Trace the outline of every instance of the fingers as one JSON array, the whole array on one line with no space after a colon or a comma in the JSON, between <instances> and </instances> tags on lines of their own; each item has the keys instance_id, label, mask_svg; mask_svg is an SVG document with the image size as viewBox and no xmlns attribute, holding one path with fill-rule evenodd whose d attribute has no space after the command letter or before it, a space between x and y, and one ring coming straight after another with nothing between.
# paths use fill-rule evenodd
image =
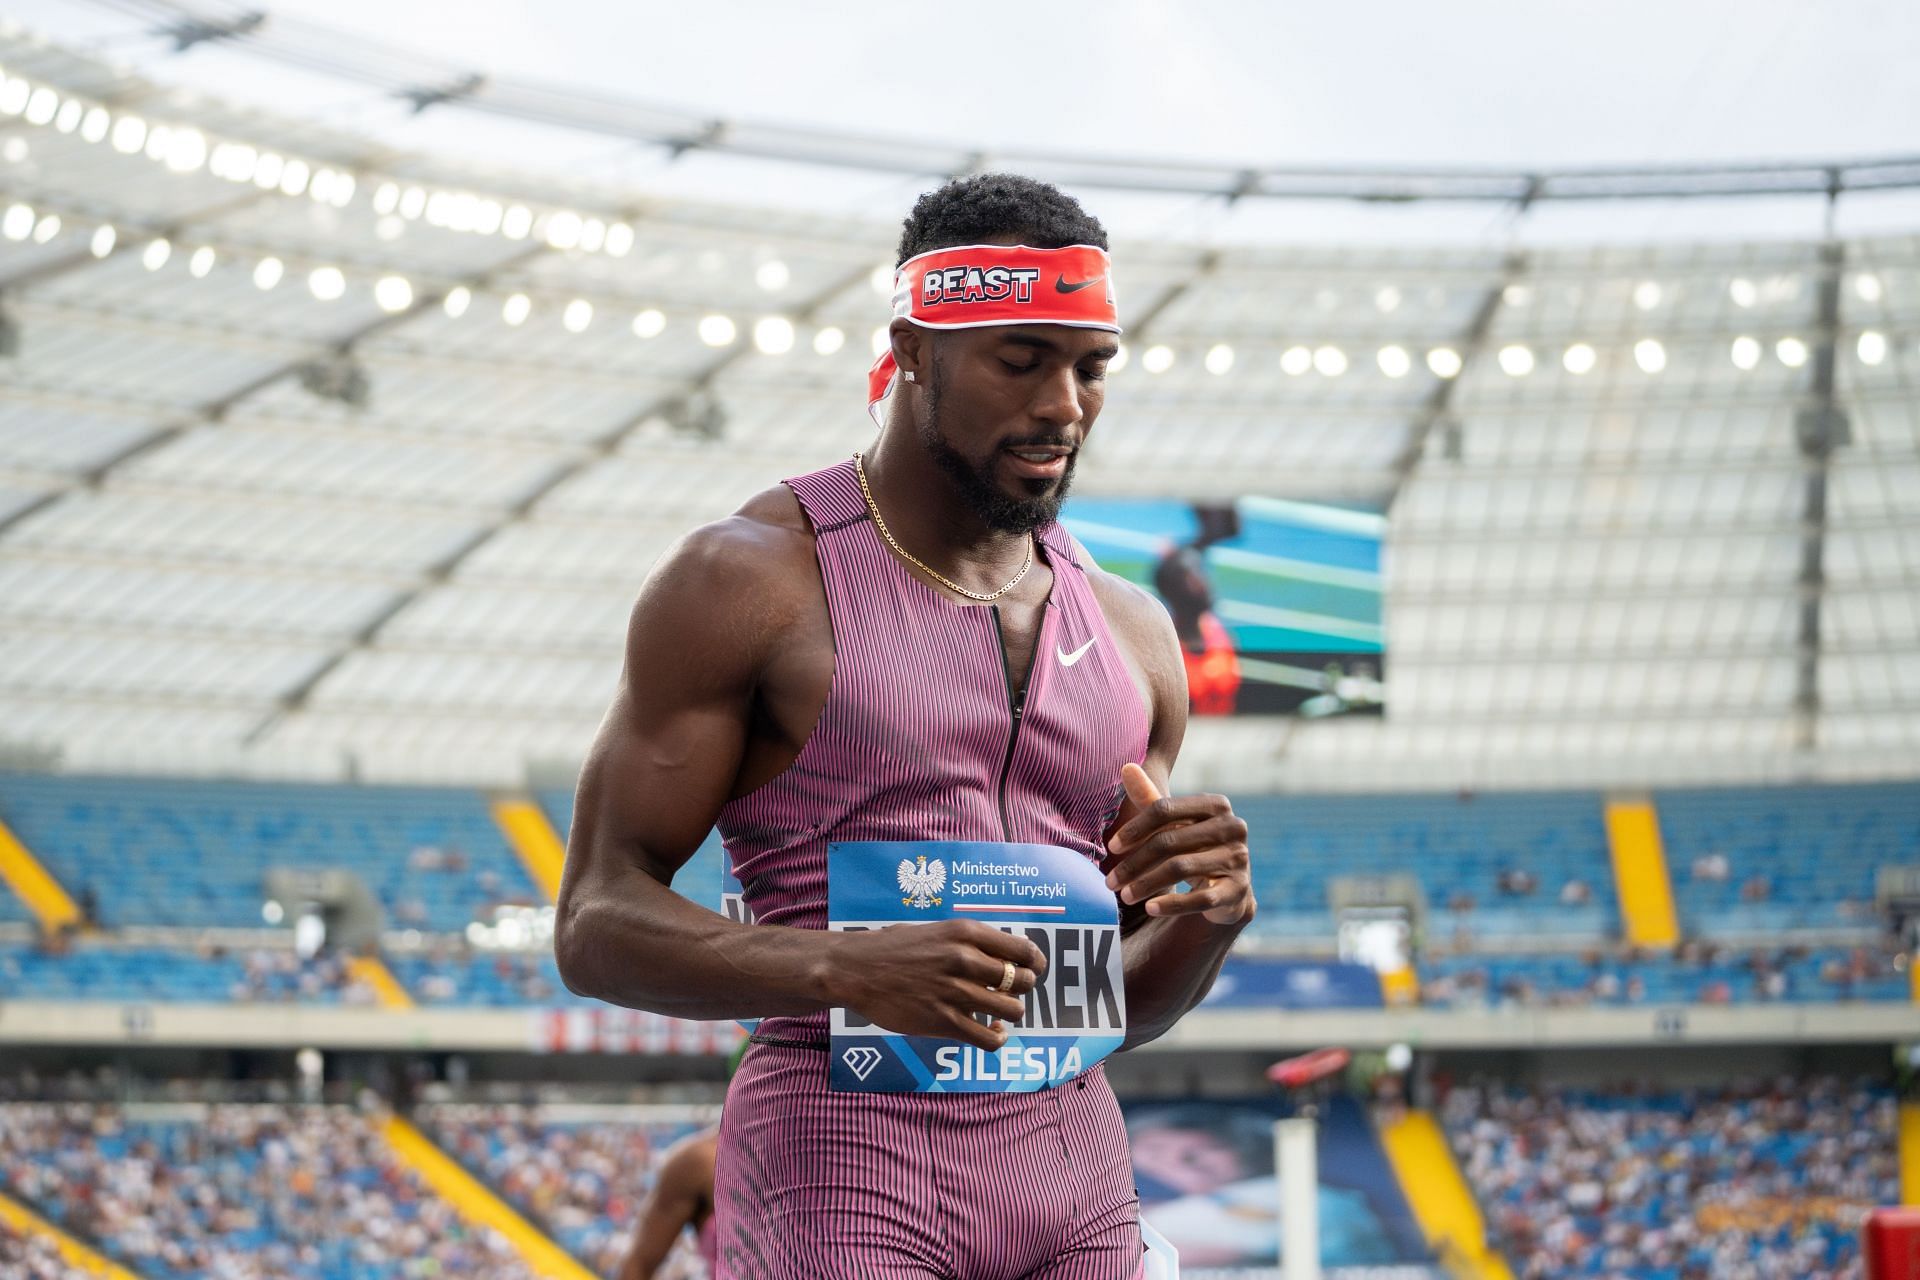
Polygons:
<instances>
[{"instance_id":1,"label":"fingers","mask_svg":"<svg viewBox=\"0 0 1920 1280\"><path fill-rule=\"evenodd\" d=\"M1116 830L1108 842L1108 850L1117 855L1125 856L1162 828L1231 814L1230 802L1222 795L1204 794L1198 795L1160 798L1147 805L1131 819Z\"/></svg>"},{"instance_id":2,"label":"fingers","mask_svg":"<svg viewBox=\"0 0 1920 1280\"><path fill-rule=\"evenodd\" d=\"M1037 975L1046 971L1046 956L1032 941L1021 934L1007 932L978 921L964 920L953 922L961 940L993 960L996 974L1003 972L1002 962L1011 960L1018 966L1032 970ZM992 985L997 985L997 975Z\"/></svg>"},{"instance_id":3,"label":"fingers","mask_svg":"<svg viewBox=\"0 0 1920 1280\"><path fill-rule=\"evenodd\" d=\"M1221 878L1184 893L1164 893L1147 899L1144 910L1151 916L1163 917L1204 913L1214 923L1231 923L1247 917L1250 905L1250 894L1245 884Z\"/></svg>"},{"instance_id":4,"label":"fingers","mask_svg":"<svg viewBox=\"0 0 1920 1280\"><path fill-rule=\"evenodd\" d=\"M1110 870L1107 881L1125 902L1131 903L1197 875L1216 874L1244 865L1244 823L1228 817L1160 831Z\"/></svg>"},{"instance_id":5,"label":"fingers","mask_svg":"<svg viewBox=\"0 0 1920 1280\"><path fill-rule=\"evenodd\" d=\"M947 1010L943 1020L945 1025L935 1033L945 1038L957 1040L990 1052L1003 1047L1009 1033L1004 1021L996 1021L990 1025L982 1023L973 1017Z\"/></svg>"}]
</instances>

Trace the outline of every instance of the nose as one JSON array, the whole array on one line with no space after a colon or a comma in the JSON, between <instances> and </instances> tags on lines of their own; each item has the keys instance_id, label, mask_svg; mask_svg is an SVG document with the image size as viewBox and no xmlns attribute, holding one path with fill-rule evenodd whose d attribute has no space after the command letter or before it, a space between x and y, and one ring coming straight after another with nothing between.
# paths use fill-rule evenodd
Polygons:
<instances>
[{"instance_id":1,"label":"nose","mask_svg":"<svg viewBox=\"0 0 1920 1280\"><path fill-rule=\"evenodd\" d=\"M1035 392L1030 411L1035 420L1051 427L1066 427L1080 422L1084 416L1084 408L1081 396L1082 389L1077 371L1072 365L1063 365L1040 383Z\"/></svg>"}]
</instances>

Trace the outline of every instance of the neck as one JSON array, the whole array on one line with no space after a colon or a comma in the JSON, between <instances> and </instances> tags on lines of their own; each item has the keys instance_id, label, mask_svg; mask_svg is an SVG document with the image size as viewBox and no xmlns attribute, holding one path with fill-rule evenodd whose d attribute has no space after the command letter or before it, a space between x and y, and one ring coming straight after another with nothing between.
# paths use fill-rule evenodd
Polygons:
<instances>
[{"instance_id":1,"label":"neck","mask_svg":"<svg viewBox=\"0 0 1920 1280\"><path fill-rule=\"evenodd\" d=\"M911 422L902 423L896 416L863 456L869 489L885 523L905 550L969 588L994 591L1022 565L1033 535L993 530L970 508L920 442Z\"/></svg>"}]
</instances>

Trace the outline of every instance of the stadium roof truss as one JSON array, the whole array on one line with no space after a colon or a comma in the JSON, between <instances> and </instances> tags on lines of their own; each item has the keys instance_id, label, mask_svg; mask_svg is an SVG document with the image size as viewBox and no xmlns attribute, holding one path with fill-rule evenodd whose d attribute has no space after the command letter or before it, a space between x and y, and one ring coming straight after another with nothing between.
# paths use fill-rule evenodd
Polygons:
<instances>
[{"instance_id":1,"label":"stadium roof truss","mask_svg":"<svg viewBox=\"0 0 1920 1280\"><path fill-rule=\"evenodd\" d=\"M0 720L0 751L76 767L506 780L578 760L614 688L626 613L649 564L678 535L784 476L845 455L870 437L859 394L888 287L888 228L856 219L655 199L396 153L352 135L166 91L89 58L17 36L0 37ZM1084 492L1217 498L1256 493L1388 507L1389 713L1383 720L1208 723L1190 735L1191 776L1227 785L1338 787L1584 784L1920 775L1920 237L1562 249L1343 250L1122 243L1130 348L1081 473ZM464 109L580 112L520 86L428 76ZM1797 169L1848 189L1895 180L1891 163ZM686 137L689 146L773 147L751 129L729 126ZM1534 176L1521 199L1569 198L1595 175ZM688 130L602 107L632 133ZM1348 175L1347 198L1377 198L1372 176Z\"/></svg>"}]
</instances>

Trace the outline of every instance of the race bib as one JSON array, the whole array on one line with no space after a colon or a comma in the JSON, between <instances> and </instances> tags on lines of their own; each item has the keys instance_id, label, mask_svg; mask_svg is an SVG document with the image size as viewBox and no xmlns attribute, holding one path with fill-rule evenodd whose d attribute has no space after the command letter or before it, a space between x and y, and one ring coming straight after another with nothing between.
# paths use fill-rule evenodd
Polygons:
<instances>
[{"instance_id":1,"label":"race bib","mask_svg":"<svg viewBox=\"0 0 1920 1280\"><path fill-rule=\"evenodd\" d=\"M1121 1046L1126 1034L1124 975L1116 899L1093 862L1073 850L1051 845L984 842L849 842L829 844L829 928L847 932L966 917L1030 939L1048 958L1048 968L1001 1049L986 1051L948 1039L902 1035L876 1026L848 1008L832 1009L830 1085L834 1090L873 1092L1024 1092L1050 1087L1073 1078Z\"/></svg>"}]
</instances>

